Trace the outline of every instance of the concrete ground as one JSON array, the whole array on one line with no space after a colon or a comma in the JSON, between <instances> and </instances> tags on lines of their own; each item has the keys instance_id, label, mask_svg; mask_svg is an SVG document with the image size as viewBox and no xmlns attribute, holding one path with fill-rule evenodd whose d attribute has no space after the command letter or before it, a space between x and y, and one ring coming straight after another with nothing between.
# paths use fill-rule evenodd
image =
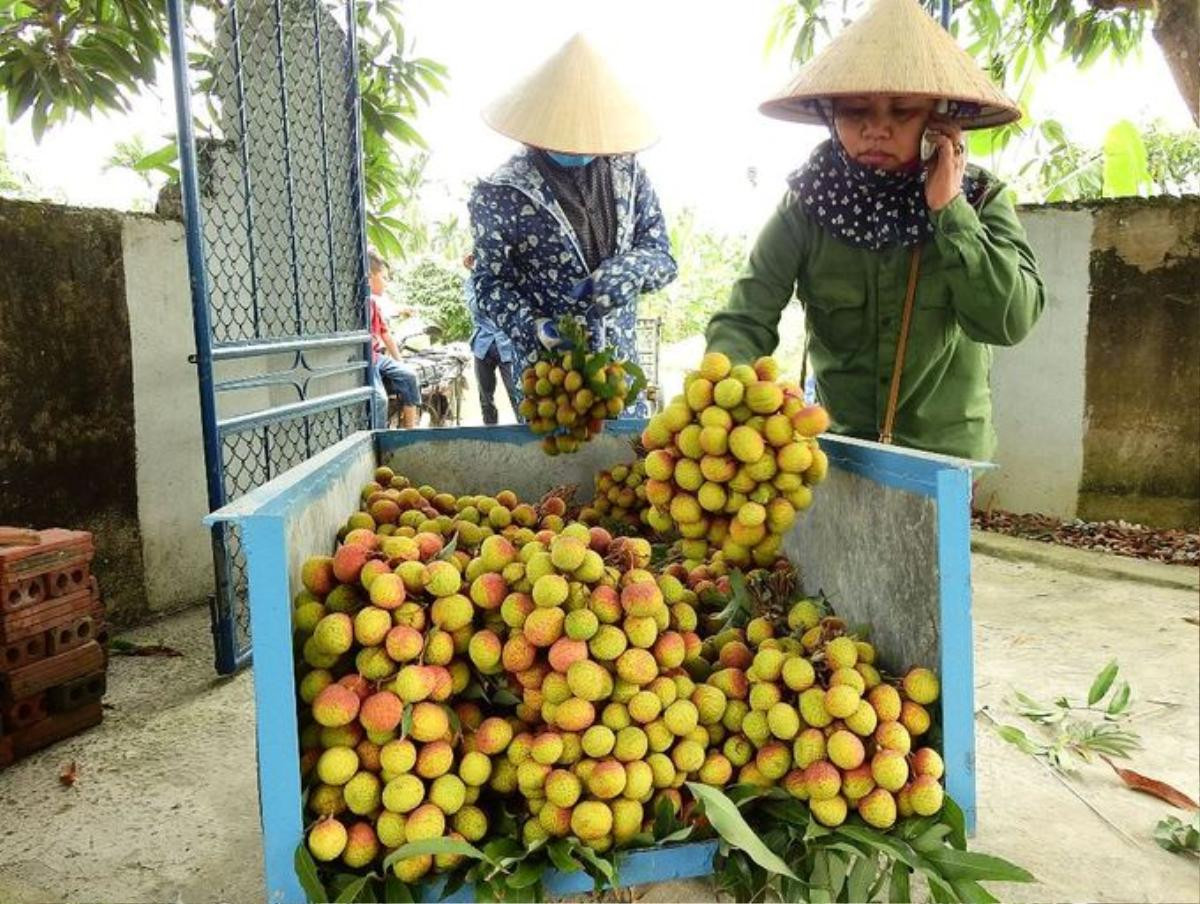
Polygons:
<instances>
[{"instance_id":1,"label":"concrete ground","mask_svg":"<svg viewBox=\"0 0 1200 904\"><path fill-rule=\"evenodd\" d=\"M1115 657L1132 686L1144 748L1130 765L1146 774L1170 782L1194 798L1200 794L1200 640L1194 570L1173 569L1169 581L1152 584L1055 568L1044 559L1036 562L974 556L979 825L973 848L1007 857L1034 872L1040 884L993 888L1000 898L1015 901L1200 902L1200 865L1160 850L1151 839L1155 823L1173 810L1155 799L1128 791L1103 764L1084 768L1068 788L1040 764L997 738L986 714L1015 723L1002 701L1015 687L1048 700L1062 694L1081 696L1102 664ZM168 644L184 652L181 658L113 658L104 725L0 772L0 902L249 902L262 899L261 844L257 817L251 674L220 681L213 677L207 611L197 609L133 632L127 639ZM646 901L699 901L715 899L707 881L645 887ZM59 783L61 767L74 760L79 776L72 788Z\"/></svg>"}]
</instances>

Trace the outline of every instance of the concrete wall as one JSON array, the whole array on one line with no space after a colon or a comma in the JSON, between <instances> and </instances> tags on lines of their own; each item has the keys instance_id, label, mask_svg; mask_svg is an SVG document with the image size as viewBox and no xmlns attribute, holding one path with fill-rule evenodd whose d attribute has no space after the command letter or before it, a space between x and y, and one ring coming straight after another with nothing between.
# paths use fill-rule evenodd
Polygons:
<instances>
[{"instance_id":1,"label":"concrete wall","mask_svg":"<svg viewBox=\"0 0 1200 904\"><path fill-rule=\"evenodd\" d=\"M169 610L204 599L213 587L213 562L208 532L200 521L208 509L195 367L187 360L195 349L183 228L179 222L144 218L124 218L122 244L133 369L133 393L137 463L138 518L141 529L146 605L150 612Z\"/></svg>"},{"instance_id":2,"label":"concrete wall","mask_svg":"<svg viewBox=\"0 0 1200 904\"><path fill-rule=\"evenodd\" d=\"M139 622L156 613L203 601L213 586L210 546L200 520L207 510L194 368L186 359L193 349L187 270L180 223L157 218L0 200L0 399L0 523L80 528L94 531L98 551L93 566L113 620L119 623Z\"/></svg>"},{"instance_id":3,"label":"concrete wall","mask_svg":"<svg viewBox=\"0 0 1200 904\"><path fill-rule=\"evenodd\" d=\"M1047 309L1031 336L1016 348L996 349L992 378L998 444L997 469L983 478L979 503L1020 512L1041 512L1067 518L1122 519L1160 526L1200 526L1200 279L1200 199L1158 198L1022 209L1021 214L1047 286Z\"/></svg>"}]
</instances>

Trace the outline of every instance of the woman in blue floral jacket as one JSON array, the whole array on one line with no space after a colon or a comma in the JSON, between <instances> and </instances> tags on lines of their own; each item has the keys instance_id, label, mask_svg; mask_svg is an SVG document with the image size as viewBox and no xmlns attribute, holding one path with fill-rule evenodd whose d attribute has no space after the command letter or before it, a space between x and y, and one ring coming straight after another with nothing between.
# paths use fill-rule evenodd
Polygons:
<instances>
[{"instance_id":1,"label":"woman in blue floral jacket","mask_svg":"<svg viewBox=\"0 0 1200 904\"><path fill-rule=\"evenodd\" d=\"M620 358L636 360L637 296L664 287L677 275L666 227L653 187L632 152L654 140L648 124L585 41L575 38L517 90L484 113L492 126L527 145L473 190L469 205L476 261L472 276L478 308L513 340L516 376L537 358L547 332L544 324L570 314L586 322L593 348L613 346ZM577 85L581 65L592 78L591 90L565 91L563 83ZM573 67L575 78L562 78L562 67ZM608 102L594 102L601 92L609 92ZM614 118L613 107L627 111Z\"/></svg>"}]
</instances>

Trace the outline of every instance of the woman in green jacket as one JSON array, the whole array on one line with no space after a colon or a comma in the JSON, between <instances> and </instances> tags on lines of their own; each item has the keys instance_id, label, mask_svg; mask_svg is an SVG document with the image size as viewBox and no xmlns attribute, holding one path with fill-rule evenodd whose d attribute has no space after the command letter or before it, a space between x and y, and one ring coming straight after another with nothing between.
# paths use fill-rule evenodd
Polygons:
<instances>
[{"instance_id":1,"label":"woman in green jacket","mask_svg":"<svg viewBox=\"0 0 1200 904\"><path fill-rule=\"evenodd\" d=\"M762 112L779 118L829 125L832 135L789 180L789 190L758 238L726 308L713 317L707 331L708 348L744 362L774 351L779 342L777 327L782 310L796 294L804 305L807 353L814 369L818 398L830 412L833 432L977 460L991 459L995 446L989 386L991 345L1014 345L1029 332L1044 306L1044 290L1032 252L1003 185L984 170L966 164L962 130L1000 124L1018 118L1019 111L914 0L879 0L800 72L784 94L762 105Z\"/></svg>"}]
</instances>

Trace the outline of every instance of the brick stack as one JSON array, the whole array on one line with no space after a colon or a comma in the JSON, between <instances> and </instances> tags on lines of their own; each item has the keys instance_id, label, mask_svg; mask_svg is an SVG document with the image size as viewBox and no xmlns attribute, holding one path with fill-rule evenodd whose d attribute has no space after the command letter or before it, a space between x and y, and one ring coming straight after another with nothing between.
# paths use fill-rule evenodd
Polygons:
<instances>
[{"instance_id":1,"label":"brick stack","mask_svg":"<svg viewBox=\"0 0 1200 904\"><path fill-rule=\"evenodd\" d=\"M106 687L107 627L96 581L89 571L94 552L91 533L50 528L39 532L39 544L0 548L0 769L21 757L101 722L102 700Z\"/></svg>"}]
</instances>

